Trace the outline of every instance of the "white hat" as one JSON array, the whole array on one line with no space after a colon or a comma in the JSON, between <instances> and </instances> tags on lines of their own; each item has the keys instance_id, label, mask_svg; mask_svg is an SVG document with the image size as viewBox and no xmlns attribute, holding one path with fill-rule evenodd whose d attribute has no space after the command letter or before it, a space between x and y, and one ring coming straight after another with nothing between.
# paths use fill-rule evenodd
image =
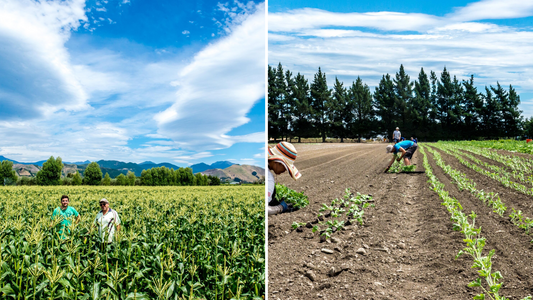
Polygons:
<instances>
[{"instance_id":1,"label":"white hat","mask_svg":"<svg viewBox=\"0 0 533 300\"><path fill-rule=\"evenodd\" d=\"M393 145L388 145L386 148L386 153L391 153L393 149Z\"/></svg>"},{"instance_id":2,"label":"white hat","mask_svg":"<svg viewBox=\"0 0 533 300\"><path fill-rule=\"evenodd\" d=\"M106 198L102 198L99 202L100 203L104 202L105 203L109 204L109 202Z\"/></svg>"}]
</instances>

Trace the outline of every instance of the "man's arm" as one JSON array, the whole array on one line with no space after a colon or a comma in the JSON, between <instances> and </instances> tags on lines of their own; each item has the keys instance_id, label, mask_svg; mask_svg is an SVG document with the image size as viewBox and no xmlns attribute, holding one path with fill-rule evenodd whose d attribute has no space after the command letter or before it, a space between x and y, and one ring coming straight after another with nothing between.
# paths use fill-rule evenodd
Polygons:
<instances>
[{"instance_id":1,"label":"man's arm","mask_svg":"<svg viewBox=\"0 0 533 300\"><path fill-rule=\"evenodd\" d=\"M400 157L397 158L397 161L400 161L406 153L406 149L405 151L401 146L399 149L400 152L401 150L402 154L401 153Z\"/></svg>"},{"instance_id":2,"label":"man's arm","mask_svg":"<svg viewBox=\"0 0 533 300\"><path fill-rule=\"evenodd\" d=\"M394 154L388 166L385 170L384 173L386 173L390 168L394 162L395 157Z\"/></svg>"}]
</instances>

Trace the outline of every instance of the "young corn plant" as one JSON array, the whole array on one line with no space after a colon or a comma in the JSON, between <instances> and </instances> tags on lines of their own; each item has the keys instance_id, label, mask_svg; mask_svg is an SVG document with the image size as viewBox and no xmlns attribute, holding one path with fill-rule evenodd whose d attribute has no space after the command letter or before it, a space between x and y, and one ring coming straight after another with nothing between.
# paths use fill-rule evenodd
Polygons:
<instances>
[{"instance_id":1,"label":"young corn plant","mask_svg":"<svg viewBox=\"0 0 533 300\"><path fill-rule=\"evenodd\" d=\"M323 203L317 216L319 220L324 216L330 216L335 219L340 217L347 212L348 218L354 219L362 225L363 221L364 209L375 206L372 202L372 197L368 195L364 195L359 193L355 196L352 195L349 188L346 188L343 197L332 200L331 205ZM325 222L319 222L319 224L314 226L312 230L313 232L322 231L321 235L326 239L330 238L333 232L343 229L345 225L351 223L349 220L346 222L332 219ZM327 211L328 213L324 214L322 213Z\"/></svg>"},{"instance_id":2,"label":"young corn plant","mask_svg":"<svg viewBox=\"0 0 533 300\"><path fill-rule=\"evenodd\" d=\"M495 252L492 249L487 256L483 256L482 252L487 240L480 236L481 228L476 228L475 225L476 214L473 212L468 216L462 212L462 208L459 202L454 198L450 197L448 193L444 190L444 186L433 173L426 154L425 155L424 147L420 147L420 151L423 155L423 163L432 188L437 193L452 216L453 225L453 229L462 232L465 236L466 247L457 254L456 259L463 254L467 254L474 258L473 268L478 268L478 277L467 286L472 287L481 287L484 292L474 296L474 299L508 300L509 299L499 295L499 291L503 284L499 281L502 277L500 271L492 272L492 258ZM531 295L522 299L523 300L531 300ZM468 221L469 216L472 222Z\"/></svg>"}]
</instances>

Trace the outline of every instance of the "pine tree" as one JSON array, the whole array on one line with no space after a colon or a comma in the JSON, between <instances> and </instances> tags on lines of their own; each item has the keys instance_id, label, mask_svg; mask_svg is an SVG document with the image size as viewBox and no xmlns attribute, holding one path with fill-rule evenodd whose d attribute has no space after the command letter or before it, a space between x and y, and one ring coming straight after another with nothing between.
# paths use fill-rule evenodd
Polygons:
<instances>
[{"instance_id":1,"label":"pine tree","mask_svg":"<svg viewBox=\"0 0 533 300\"><path fill-rule=\"evenodd\" d=\"M328 123L327 117L328 113L327 108L327 104L331 98L331 92L327 85L326 74L322 72L320 66L317 74L315 74L314 79L311 85L311 101L310 105L312 109L313 117L315 126L320 134L322 138L322 142L325 142L328 132Z\"/></svg>"},{"instance_id":2,"label":"pine tree","mask_svg":"<svg viewBox=\"0 0 533 300\"><path fill-rule=\"evenodd\" d=\"M374 93L374 98L376 105L376 112L377 116L381 118L381 127L380 131L385 134L385 137L392 138L392 133L395 127L399 125L397 119L397 117L395 113L396 109L396 95L394 92L394 88L393 83L389 74L385 74L382 78L379 83L379 84Z\"/></svg>"},{"instance_id":3,"label":"pine tree","mask_svg":"<svg viewBox=\"0 0 533 300\"><path fill-rule=\"evenodd\" d=\"M294 135L298 136L298 142L301 142L301 138L312 137L314 133L310 122L311 118L311 108L309 103L310 91L309 85L307 80L302 74L298 73L294 81L293 90L291 94L294 105L293 116L293 129Z\"/></svg>"},{"instance_id":4,"label":"pine tree","mask_svg":"<svg viewBox=\"0 0 533 300\"><path fill-rule=\"evenodd\" d=\"M508 133L510 137L515 137L519 135L522 129L521 127L522 119L522 115L521 117L522 111L517 107L520 103L520 97L517 93L515 89L510 84L509 88L508 99L508 103L507 110L505 116L507 119L508 129Z\"/></svg>"},{"instance_id":5,"label":"pine tree","mask_svg":"<svg viewBox=\"0 0 533 300\"><path fill-rule=\"evenodd\" d=\"M349 91L350 104L351 112L353 116L353 121L351 125L351 132L357 137L359 142L362 137L369 135L370 127L375 113L373 107L372 96L368 86L362 82L362 80L359 76L352 84Z\"/></svg>"},{"instance_id":6,"label":"pine tree","mask_svg":"<svg viewBox=\"0 0 533 300\"><path fill-rule=\"evenodd\" d=\"M481 129L481 115L483 108L483 101L474 85L474 77L472 74L469 81L463 81L464 91L464 110L465 126L467 133L467 138L471 139L475 137Z\"/></svg>"},{"instance_id":7,"label":"pine tree","mask_svg":"<svg viewBox=\"0 0 533 300\"><path fill-rule=\"evenodd\" d=\"M452 98L454 94L454 87L450 75L445 66L443 72L441 73L440 82L437 83L437 105L438 117L441 122L442 128L443 133L451 133L451 125L452 121L451 116Z\"/></svg>"},{"instance_id":8,"label":"pine tree","mask_svg":"<svg viewBox=\"0 0 533 300\"><path fill-rule=\"evenodd\" d=\"M420 137L429 135L429 128L431 127L431 123L429 118L429 114L432 108L431 105L431 90L430 83L428 77L423 68L421 68L418 79L414 84L414 98L413 98L409 109L412 123L413 125L413 136Z\"/></svg>"},{"instance_id":9,"label":"pine tree","mask_svg":"<svg viewBox=\"0 0 533 300\"><path fill-rule=\"evenodd\" d=\"M347 132L345 123L344 122L346 118L345 116L348 112L346 105L347 101L347 93L346 88L342 85L344 84L337 79L339 78L335 78L335 84L334 86L331 100L326 104L326 108L328 112L328 116L330 131L332 135L336 137L340 137L342 143Z\"/></svg>"},{"instance_id":10,"label":"pine tree","mask_svg":"<svg viewBox=\"0 0 533 300\"><path fill-rule=\"evenodd\" d=\"M394 81L394 89L396 96L396 103L395 107L397 110L396 114L401 121L400 128L405 128L401 130L407 131L411 129L408 122L409 114L409 108L411 100L413 96L413 89L412 91L413 84L410 80L410 76L406 73L402 64L399 71L396 75Z\"/></svg>"}]
</instances>

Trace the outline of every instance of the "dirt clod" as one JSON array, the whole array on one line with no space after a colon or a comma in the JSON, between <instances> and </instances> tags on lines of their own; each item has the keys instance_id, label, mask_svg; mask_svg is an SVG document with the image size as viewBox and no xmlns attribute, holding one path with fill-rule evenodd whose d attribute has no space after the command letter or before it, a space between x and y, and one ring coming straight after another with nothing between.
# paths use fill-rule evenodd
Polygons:
<instances>
[{"instance_id":1,"label":"dirt clod","mask_svg":"<svg viewBox=\"0 0 533 300\"><path fill-rule=\"evenodd\" d=\"M356 252L357 254L366 255L366 250L364 248L360 248L356 250Z\"/></svg>"},{"instance_id":2,"label":"dirt clod","mask_svg":"<svg viewBox=\"0 0 533 300\"><path fill-rule=\"evenodd\" d=\"M322 248L321 251L328 254L333 254L334 252L333 250L325 248Z\"/></svg>"}]
</instances>

